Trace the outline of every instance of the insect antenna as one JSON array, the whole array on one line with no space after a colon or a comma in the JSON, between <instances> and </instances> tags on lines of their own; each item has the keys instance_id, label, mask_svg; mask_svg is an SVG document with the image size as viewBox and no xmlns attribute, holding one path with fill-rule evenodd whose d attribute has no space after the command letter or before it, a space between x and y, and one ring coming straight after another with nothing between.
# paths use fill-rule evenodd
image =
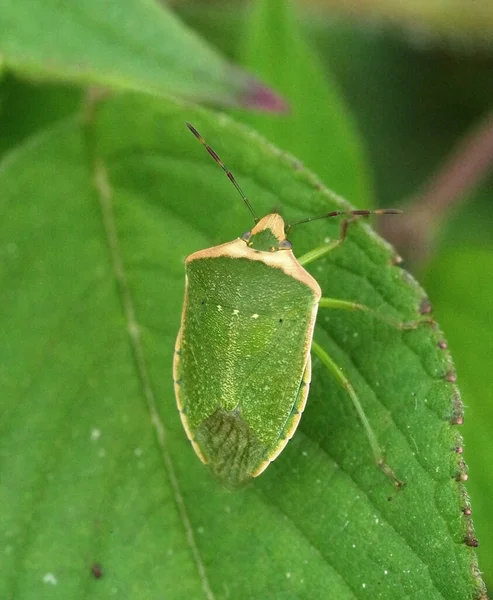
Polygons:
<instances>
[{"instance_id":1,"label":"insect antenna","mask_svg":"<svg viewBox=\"0 0 493 600\"><path fill-rule=\"evenodd\" d=\"M247 197L243 192L237 182L230 170L226 166L214 150L209 146L205 140L200 134L190 123L186 122L186 125L199 141L206 149L209 154L214 160L223 170L229 179L233 184L239 193L252 215L256 225L259 221L259 218L256 214Z\"/></svg>"},{"instance_id":2,"label":"insect antenna","mask_svg":"<svg viewBox=\"0 0 493 600\"><path fill-rule=\"evenodd\" d=\"M396 209L376 209L374 210L359 210L337 211L333 211L319 216L309 217L295 222L290 224L286 226L286 231L290 230L293 226L313 221L342 215L349 216L365 216L374 215L397 214L403 214L403 211Z\"/></svg>"}]
</instances>

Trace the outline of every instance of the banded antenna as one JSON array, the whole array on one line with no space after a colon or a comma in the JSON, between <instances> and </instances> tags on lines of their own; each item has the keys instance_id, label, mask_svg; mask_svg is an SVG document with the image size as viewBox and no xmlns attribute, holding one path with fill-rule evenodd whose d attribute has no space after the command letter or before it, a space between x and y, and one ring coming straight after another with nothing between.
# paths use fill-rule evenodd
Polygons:
<instances>
[{"instance_id":1,"label":"banded antenna","mask_svg":"<svg viewBox=\"0 0 493 600\"><path fill-rule=\"evenodd\" d=\"M209 154L214 160L223 170L229 179L233 184L239 193L252 215L256 225L259 221L259 218L256 214L246 195L245 195L231 172L213 149L209 146L205 140L200 134L190 123L186 122L186 124L189 129L206 149Z\"/></svg>"}]
</instances>

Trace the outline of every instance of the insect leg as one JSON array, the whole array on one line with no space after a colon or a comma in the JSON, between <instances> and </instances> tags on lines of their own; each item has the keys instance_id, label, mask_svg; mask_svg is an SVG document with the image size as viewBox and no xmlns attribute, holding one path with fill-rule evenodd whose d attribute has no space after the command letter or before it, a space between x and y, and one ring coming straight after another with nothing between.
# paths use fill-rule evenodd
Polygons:
<instances>
[{"instance_id":1,"label":"insect leg","mask_svg":"<svg viewBox=\"0 0 493 600\"><path fill-rule=\"evenodd\" d=\"M343 220L341 223L339 238L331 241L308 252L297 259L300 264L304 266L321 258L332 251L343 243L346 238L349 224L355 221L357 217Z\"/></svg>"},{"instance_id":2,"label":"insect leg","mask_svg":"<svg viewBox=\"0 0 493 600\"><path fill-rule=\"evenodd\" d=\"M412 330L424 323L435 324L434 320L430 317L424 317L416 320L408 321L400 321L391 317L384 315L377 311L363 304L334 298L322 297L320 300L319 306L323 308L347 310L350 311L360 311L365 312L395 328L401 330Z\"/></svg>"},{"instance_id":3,"label":"insect leg","mask_svg":"<svg viewBox=\"0 0 493 600\"><path fill-rule=\"evenodd\" d=\"M313 341L311 349L333 376L349 396L364 428L378 467L391 479L393 483L398 489L405 484L399 480L385 460L384 455L362 406L354 389L349 380L344 374L340 368L327 353L317 342Z\"/></svg>"}]
</instances>

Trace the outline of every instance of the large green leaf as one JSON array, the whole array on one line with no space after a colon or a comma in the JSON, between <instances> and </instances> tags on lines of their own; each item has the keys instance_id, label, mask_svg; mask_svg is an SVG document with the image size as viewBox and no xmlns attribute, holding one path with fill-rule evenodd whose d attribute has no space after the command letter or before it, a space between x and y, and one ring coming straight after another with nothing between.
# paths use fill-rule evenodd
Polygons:
<instances>
[{"instance_id":1,"label":"large green leaf","mask_svg":"<svg viewBox=\"0 0 493 600\"><path fill-rule=\"evenodd\" d=\"M227 62L211 47L185 26L163 5L154 0L78 0L74 2L60 2L56 0L7 0L3 4L0 19L0 52L5 67L23 75L67 80L80 84L95 84L142 91L160 95L176 95L203 101L276 110L284 108L282 101L255 79Z\"/></svg>"},{"instance_id":2,"label":"large green leaf","mask_svg":"<svg viewBox=\"0 0 493 600\"><path fill-rule=\"evenodd\" d=\"M371 194L368 175L365 169L360 142L352 118L342 100L335 80L327 68L323 68L321 62L305 36L290 0L257 0L254 4L251 16L246 21L244 40L240 54L241 62L263 77L270 84L283 93L290 106L290 112L276 117L257 114L244 115L244 119L282 148L294 154L309 168L315 171L324 182L337 192L349 198L360 208L370 204Z\"/></svg>"},{"instance_id":3,"label":"large green leaf","mask_svg":"<svg viewBox=\"0 0 493 600\"><path fill-rule=\"evenodd\" d=\"M79 108L84 95L83 91L76 87L60 85L52 85L28 82L15 78L9 74L0 84L0 115L1 120L0 155L14 147L36 131L55 121L70 115Z\"/></svg>"},{"instance_id":4,"label":"large green leaf","mask_svg":"<svg viewBox=\"0 0 493 600\"><path fill-rule=\"evenodd\" d=\"M171 372L174 339L178 329L184 284L183 257L195 250L234 238L250 226L250 216L227 179L183 126L191 120L228 162L260 214L278 206L288 220L341 206L310 173L251 131L222 116L190 107L121 97L102 106L88 130L81 130L80 119L68 120L30 140L4 159L0 172L1 205L0 234L2 256L1 339L0 532L3 540L1 598L203 598L396 598L464 600L479 597L483 586L477 573L470 520L462 511L467 506L457 428L461 413L449 353L440 347L441 333L425 323L413 331L399 331L372 315L321 311L315 336L349 375L390 464L406 485L399 492L375 466L364 431L348 398L316 359L311 392L300 428L281 456L246 489L232 493L221 488L192 452L175 409ZM344 246L311 268L326 295L364 302L382 314L403 320L416 319L426 308L421 289L393 260L392 251L363 225L354 225ZM321 221L293 230L292 241L298 255L338 233L338 223Z\"/></svg>"}]
</instances>

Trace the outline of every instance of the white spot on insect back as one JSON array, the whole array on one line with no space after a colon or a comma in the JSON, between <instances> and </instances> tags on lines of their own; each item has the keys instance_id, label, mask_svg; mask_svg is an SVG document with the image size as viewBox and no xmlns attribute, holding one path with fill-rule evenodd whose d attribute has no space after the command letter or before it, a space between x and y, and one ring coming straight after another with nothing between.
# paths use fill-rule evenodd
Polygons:
<instances>
[{"instance_id":1,"label":"white spot on insect back","mask_svg":"<svg viewBox=\"0 0 493 600\"><path fill-rule=\"evenodd\" d=\"M47 584L56 585L58 584L57 579L53 573L46 573L43 577L43 582Z\"/></svg>"},{"instance_id":2,"label":"white spot on insect back","mask_svg":"<svg viewBox=\"0 0 493 600\"><path fill-rule=\"evenodd\" d=\"M259 315L255 313L256 314L251 315L251 318L254 319L258 319Z\"/></svg>"}]
</instances>

